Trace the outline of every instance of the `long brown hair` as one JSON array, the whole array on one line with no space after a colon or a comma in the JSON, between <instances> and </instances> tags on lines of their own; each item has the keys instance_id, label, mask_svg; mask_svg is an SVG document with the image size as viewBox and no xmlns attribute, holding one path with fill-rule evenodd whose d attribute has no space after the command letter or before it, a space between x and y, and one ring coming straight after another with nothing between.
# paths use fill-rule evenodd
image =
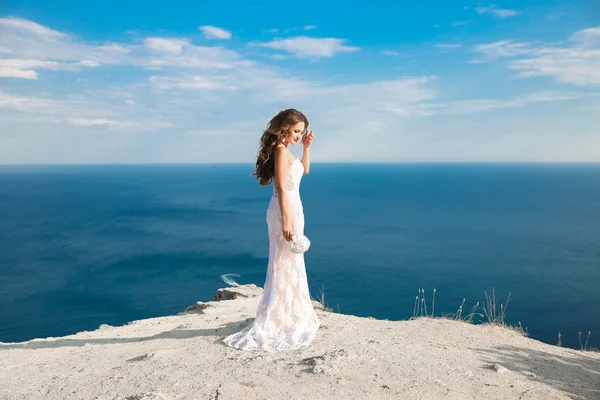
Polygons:
<instances>
[{"instance_id":1,"label":"long brown hair","mask_svg":"<svg viewBox=\"0 0 600 400\"><path fill-rule=\"evenodd\" d=\"M301 112L295 109L287 109L280 112L270 120L259 141L260 146L258 151L256 163L256 169L252 176L256 176L261 186L265 186L271 183L275 174L275 166L273 154L274 150L287 136L291 128L299 122L304 122L306 130L308 128L309 122L305 115Z\"/></svg>"}]
</instances>

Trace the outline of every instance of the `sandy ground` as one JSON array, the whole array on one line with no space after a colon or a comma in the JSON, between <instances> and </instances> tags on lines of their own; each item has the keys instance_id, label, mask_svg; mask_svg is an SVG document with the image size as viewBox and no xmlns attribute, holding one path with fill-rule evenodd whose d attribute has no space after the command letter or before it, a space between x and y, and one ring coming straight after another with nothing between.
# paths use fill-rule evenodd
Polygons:
<instances>
[{"instance_id":1,"label":"sandy ground","mask_svg":"<svg viewBox=\"0 0 600 400\"><path fill-rule=\"evenodd\" d=\"M162 399L444 399L600 399L600 353L584 352L549 345L525 337L510 329L489 325L474 325L443 319L421 318L408 321L377 320L317 310L322 325L310 347L276 353L243 351L230 348L222 343L223 337L242 328L253 319L262 289L251 284L236 288L220 289L216 297L224 300L197 304L196 309L173 316L141 320L119 327L102 326L97 330L59 338L37 339L21 343L0 343L0 399L118 399L139 400Z\"/></svg>"}]
</instances>

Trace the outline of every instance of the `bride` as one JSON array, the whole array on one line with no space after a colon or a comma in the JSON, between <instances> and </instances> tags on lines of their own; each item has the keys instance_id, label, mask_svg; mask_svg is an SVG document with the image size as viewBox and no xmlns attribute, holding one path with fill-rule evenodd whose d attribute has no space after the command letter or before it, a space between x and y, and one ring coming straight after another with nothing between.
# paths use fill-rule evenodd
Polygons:
<instances>
[{"instance_id":1,"label":"bride","mask_svg":"<svg viewBox=\"0 0 600 400\"><path fill-rule=\"evenodd\" d=\"M273 194L266 212L269 240L269 259L264 289L253 322L240 331L230 335L223 339L228 346L244 350L262 350L271 352L307 346L313 341L320 324L310 299L303 253L293 253L288 247L293 235L303 236L304 232L304 219L303 208L299 192L300 182L303 175L308 173L310 168L310 148L315 134L307 130L309 122L304 114L294 109L288 109L280 112L272 118L262 135L254 174L262 187L274 182ZM292 154L287 145L297 144L301 136L304 149L302 162Z\"/></svg>"}]
</instances>

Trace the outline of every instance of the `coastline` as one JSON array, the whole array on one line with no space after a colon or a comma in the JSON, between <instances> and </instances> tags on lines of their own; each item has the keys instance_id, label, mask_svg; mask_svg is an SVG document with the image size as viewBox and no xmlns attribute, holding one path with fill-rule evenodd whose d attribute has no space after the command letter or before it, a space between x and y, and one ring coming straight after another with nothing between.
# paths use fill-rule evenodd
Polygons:
<instances>
[{"instance_id":1,"label":"coastline","mask_svg":"<svg viewBox=\"0 0 600 400\"><path fill-rule=\"evenodd\" d=\"M122 326L101 325L97 330L56 338L36 339L19 343L0 343L0 399L177 399L300 398L457 399L600 399L600 354L553 346L524 336L512 329L490 324L475 325L447 319L424 317L401 321L378 320L326 311L317 301L313 302L322 325L310 346L276 353L243 351L227 347L221 338L242 328L252 320L262 289L253 284L219 289L213 301L196 303L177 315L139 320Z\"/></svg>"}]
</instances>

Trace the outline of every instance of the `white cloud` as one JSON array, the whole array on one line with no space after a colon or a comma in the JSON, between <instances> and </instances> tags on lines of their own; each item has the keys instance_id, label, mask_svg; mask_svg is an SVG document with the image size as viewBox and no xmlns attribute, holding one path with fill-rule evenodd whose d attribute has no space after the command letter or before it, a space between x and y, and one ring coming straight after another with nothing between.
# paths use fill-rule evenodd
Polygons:
<instances>
[{"instance_id":1,"label":"white cloud","mask_svg":"<svg viewBox=\"0 0 600 400\"><path fill-rule=\"evenodd\" d=\"M230 39L232 35L231 34L230 32L221 28L213 26L200 26L199 28L207 39Z\"/></svg>"},{"instance_id":2,"label":"white cloud","mask_svg":"<svg viewBox=\"0 0 600 400\"><path fill-rule=\"evenodd\" d=\"M518 11L513 9L501 9L497 8L494 6L491 6L487 7L479 7L475 8L475 11L479 14L491 14L499 18L504 18L513 17L517 15L518 15Z\"/></svg>"},{"instance_id":3,"label":"white cloud","mask_svg":"<svg viewBox=\"0 0 600 400\"><path fill-rule=\"evenodd\" d=\"M238 53L217 47L194 46L190 45L185 47L182 54L162 54L155 56L144 57L142 54L137 61L133 61L133 65L137 65L154 68L181 68L186 69L190 68L211 69L229 69L241 64L247 65L252 63L249 61L243 60Z\"/></svg>"},{"instance_id":4,"label":"white cloud","mask_svg":"<svg viewBox=\"0 0 600 400\"><path fill-rule=\"evenodd\" d=\"M217 76L213 77L200 76L180 77L164 77L154 76L149 78L149 81L156 87L162 90L179 89L211 90L235 90L236 86L229 83L227 77L221 77Z\"/></svg>"},{"instance_id":5,"label":"white cloud","mask_svg":"<svg viewBox=\"0 0 600 400\"><path fill-rule=\"evenodd\" d=\"M131 53L133 46L127 46L119 44L112 43L99 46L96 49L100 54L114 56L123 56Z\"/></svg>"},{"instance_id":6,"label":"white cloud","mask_svg":"<svg viewBox=\"0 0 600 400\"><path fill-rule=\"evenodd\" d=\"M148 38L144 39L144 44L148 49L163 53L177 55L181 54L184 47L189 45L189 42L187 40L177 39L161 38L153 37Z\"/></svg>"},{"instance_id":7,"label":"white cloud","mask_svg":"<svg viewBox=\"0 0 600 400\"><path fill-rule=\"evenodd\" d=\"M511 61L508 68L518 71L518 77L537 77L544 76L551 77L561 82L582 86L592 85L596 86L600 85L600 50L586 50L574 48L547 48L543 49L538 49L532 57Z\"/></svg>"},{"instance_id":8,"label":"white cloud","mask_svg":"<svg viewBox=\"0 0 600 400\"><path fill-rule=\"evenodd\" d=\"M98 62L89 60L82 60L72 65L79 66L89 67L92 68L101 66L102 65Z\"/></svg>"},{"instance_id":9,"label":"white cloud","mask_svg":"<svg viewBox=\"0 0 600 400\"><path fill-rule=\"evenodd\" d=\"M10 77L28 79L38 79L38 74L34 69L61 70L76 70L80 67L96 67L101 65L99 63L87 60L83 60L75 63L61 63L53 61L29 60L17 59L0 59L0 77Z\"/></svg>"},{"instance_id":10,"label":"white cloud","mask_svg":"<svg viewBox=\"0 0 600 400\"><path fill-rule=\"evenodd\" d=\"M72 61L79 61L85 58L80 56L90 47L78 43L71 38L66 34L56 31L33 22L14 18L0 18L0 48L4 49L4 52L10 54L11 58L29 60L47 60L56 59Z\"/></svg>"},{"instance_id":11,"label":"white cloud","mask_svg":"<svg viewBox=\"0 0 600 400\"><path fill-rule=\"evenodd\" d=\"M571 40L576 43L580 46L588 48L600 48L600 27L595 27L597 28L592 28L586 29L579 31L572 35Z\"/></svg>"},{"instance_id":12,"label":"white cloud","mask_svg":"<svg viewBox=\"0 0 600 400\"><path fill-rule=\"evenodd\" d=\"M115 47L107 46L91 46L78 42L68 35L29 21L12 18L0 18L0 48L4 54L8 54L12 58L0 60L0 68L10 69L8 74L5 70L3 75L18 75L25 78L33 78L38 76L38 70L44 69L49 70L67 70L76 71L84 67L98 67L104 60L108 63L120 62L115 55L110 52L115 52Z\"/></svg>"},{"instance_id":13,"label":"white cloud","mask_svg":"<svg viewBox=\"0 0 600 400\"><path fill-rule=\"evenodd\" d=\"M361 83L333 83L321 76L320 80L311 79L311 71L281 68L267 58L264 63L247 59L242 53L217 46L197 46L189 39L135 38L134 44L116 43L96 44L59 33L52 42L34 35L40 27L26 31L28 36L19 38L14 28L4 29L15 41L5 40L4 30L0 44L12 52L4 67L37 74L49 70L62 71L116 65L127 67L126 82L108 74L100 79L62 79L53 87L51 78L41 82L10 82L11 93L0 91L0 148L2 162L37 162L51 158L56 161L141 162L209 162L250 160L256 149L256 140L269 118L282 108L295 107L306 113L318 135L313 155L319 161L352 160L356 161L461 158L506 155L490 145L490 153L478 152L487 141L482 139L475 145L465 146L463 131L471 129L465 122L471 118L483 124L473 129L473 135L495 129L493 111L580 98L578 93L542 92L505 99L481 98L453 101L437 91L437 78L428 76L397 76L386 80L366 79ZM505 58L509 63L539 55L534 45L517 46L507 41L502 44L484 45L477 52L488 60ZM298 49L289 42L281 46L286 57L322 57L337 54L340 42L320 48L324 42L310 42L312 49ZM571 44L579 50L589 50L595 34L593 30L573 36ZM485 137L492 143L500 143L504 130L498 129ZM491 112L483 123L470 114ZM96 137L102 141L105 153L98 156ZM16 136L24 144L17 149L12 141ZM237 146L227 146L234 134ZM119 135L100 135L108 131L118 131ZM19 84L26 90L28 95L19 93ZM156 69L148 79L148 68ZM455 132L447 126L456 123Z\"/></svg>"},{"instance_id":14,"label":"white cloud","mask_svg":"<svg viewBox=\"0 0 600 400\"><path fill-rule=\"evenodd\" d=\"M553 78L561 82L582 86L595 86L600 85L600 28L591 28L576 32L570 39L570 44L560 46L556 45L537 46L527 43L516 43L509 41L503 41L476 46L473 51L483 54L487 59L494 59L503 57L513 59L508 62L508 68L518 72L518 77L539 77L544 76Z\"/></svg>"},{"instance_id":15,"label":"white cloud","mask_svg":"<svg viewBox=\"0 0 600 400\"><path fill-rule=\"evenodd\" d=\"M382 53L383 55L394 56L399 56L400 54L399 52L395 51L383 51Z\"/></svg>"},{"instance_id":16,"label":"white cloud","mask_svg":"<svg viewBox=\"0 0 600 400\"><path fill-rule=\"evenodd\" d=\"M302 28L307 31L310 30L318 29L317 28L317 26L309 25L305 26Z\"/></svg>"},{"instance_id":17,"label":"white cloud","mask_svg":"<svg viewBox=\"0 0 600 400\"><path fill-rule=\"evenodd\" d=\"M299 58L308 58L331 57L337 53L352 52L359 51L359 47L348 46L344 44L345 39L329 38L312 38L304 36L298 36L287 39L278 39L267 43L263 43L262 46L278 50L284 50L294 55Z\"/></svg>"},{"instance_id":18,"label":"white cloud","mask_svg":"<svg viewBox=\"0 0 600 400\"><path fill-rule=\"evenodd\" d=\"M10 18L0 18L0 27L2 31L6 30L15 31L25 35L34 34L35 36L44 37L48 40L59 40L66 39L68 35L46 27L31 21L22 19L9 17Z\"/></svg>"},{"instance_id":19,"label":"white cloud","mask_svg":"<svg viewBox=\"0 0 600 400\"><path fill-rule=\"evenodd\" d=\"M6 67L0 67L0 77L16 78L29 79L37 79L38 75L36 71L30 70L24 70L16 68Z\"/></svg>"},{"instance_id":20,"label":"white cloud","mask_svg":"<svg viewBox=\"0 0 600 400\"><path fill-rule=\"evenodd\" d=\"M54 100L44 99L12 94L0 91L0 108L5 108L12 109L24 112L32 112L44 110L55 110L61 107L61 103Z\"/></svg>"},{"instance_id":21,"label":"white cloud","mask_svg":"<svg viewBox=\"0 0 600 400\"><path fill-rule=\"evenodd\" d=\"M21 69L42 68L53 69L58 69L60 66L59 62L49 61L29 60L11 59L0 59L0 67L12 68Z\"/></svg>"},{"instance_id":22,"label":"white cloud","mask_svg":"<svg viewBox=\"0 0 600 400\"><path fill-rule=\"evenodd\" d=\"M32 123L36 122L61 126L96 127L107 128L111 130L117 130L127 128L136 132L143 131L148 132L159 129L166 123L160 116L150 112L146 115L140 116L137 112L133 111L128 114L113 97L102 98L87 98L78 96L67 99L50 99L39 97L31 97L8 93L0 91L0 121L5 120L10 116L14 120L23 123ZM143 118L142 122L133 121L139 117ZM47 129L49 125L45 125L41 130Z\"/></svg>"},{"instance_id":23,"label":"white cloud","mask_svg":"<svg viewBox=\"0 0 600 400\"><path fill-rule=\"evenodd\" d=\"M475 52L483 54L486 58L491 59L502 57L515 57L517 56L531 53L533 50L528 43L518 42L513 42L509 40L503 40L487 44L475 45L474 50Z\"/></svg>"},{"instance_id":24,"label":"white cloud","mask_svg":"<svg viewBox=\"0 0 600 400\"><path fill-rule=\"evenodd\" d=\"M102 118L80 118L68 117L67 122L72 125L83 126L88 126L86 127L95 126L107 126L111 129L119 129L136 126L139 126L139 123L135 122L121 121L115 121Z\"/></svg>"},{"instance_id":25,"label":"white cloud","mask_svg":"<svg viewBox=\"0 0 600 400\"><path fill-rule=\"evenodd\" d=\"M436 48L443 49L454 49L459 48L463 45L459 44L447 44L439 43L435 45Z\"/></svg>"},{"instance_id":26,"label":"white cloud","mask_svg":"<svg viewBox=\"0 0 600 400\"><path fill-rule=\"evenodd\" d=\"M236 52L217 47L203 46L195 46L186 39L180 38L166 38L150 37L143 39L140 45L128 45L116 43L106 43L99 45L92 45L77 41L68 35L28 21L0 17L0 28L3 32L0 36L0 47L6 54L10 54L11 59L0 60L1 76L36 79L42 69L77 71L83 68L98 67L102 65L123 65L156 69L175 68L231 68L233 64L240 62L250 63L242 60Z\"/></svg>"},{"instance_id":27,"label":"white cloud","mask_svg":"<svg viewBox=\"0 0 600 400\"><path fill-rule=\"evenodd\" d=\"M530 104L572 100L580 98L584 95L574 93L538 92L510 99L503 100L499 99L473 99L456 101L443 104L429 104L424 106L432 115L445 114L467 114L490 111L497 109L522 107Z\"/></svg>"}]
</instances>

